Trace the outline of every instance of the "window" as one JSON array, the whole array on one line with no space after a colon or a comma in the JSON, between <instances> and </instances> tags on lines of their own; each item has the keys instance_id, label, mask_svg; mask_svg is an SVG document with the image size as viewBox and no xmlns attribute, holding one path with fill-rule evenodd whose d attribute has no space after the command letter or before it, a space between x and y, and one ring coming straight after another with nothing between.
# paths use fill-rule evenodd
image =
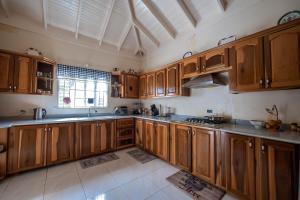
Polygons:
<instances>
[{"instance_id":1,"label":"window","mask_svg":"<svg viewBox=\"0 0 300 200\"><path fill-rule=\"evenodd\" d=\"M58 80L58 108L78 108L101 107L107 107L108 103L108 90L111 76L110 73L102 71L89 69L78 67L63 65L58 64L57 76Z\"/></svg>"}]
</instances>

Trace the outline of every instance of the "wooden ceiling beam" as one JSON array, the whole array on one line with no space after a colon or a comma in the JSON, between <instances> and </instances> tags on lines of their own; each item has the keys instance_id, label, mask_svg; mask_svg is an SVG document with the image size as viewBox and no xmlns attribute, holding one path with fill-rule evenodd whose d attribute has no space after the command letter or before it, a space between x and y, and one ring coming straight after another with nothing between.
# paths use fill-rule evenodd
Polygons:
<instances>
[{"instance_id":1,"label":"wooden ceiling beam","mask_svg":"<svg viewBox=\"0 0 300 200\"><path fill-rule=\"evenodd\" d=\"M48 0L42 0L43 17L43 19L44 29L47 30L48 26L48 17L47 19L48 13Z\"/></svg>"},{"instance_id":2,"label":"wooden ceiling beam","mask_svg":"<svg viewBox=\"0 0 300 200\"><path fill-rule=\"evenodd\" d=\"M112 11L114 6L115 0L111 0L110 3L109 7L106 12L103 26L101 26L101 28L100 33L98 38L100 47L101 45L103 40L108 24L111 17Z\"/></svg>"},{"instance_id":3,"label":"wooden ceiling beam","mask_svg":"<svg viewBox=\"0 0 300 200\"><path fill-rule=\"evenodd\" d=\"M120 51L125 41L125 40L127 37L130 31L133 26L131 22L129 22L126 26L122 34L121 35L120 39L117 46L118 50L119 51Z\"/></svg>"},{"instance_id":4,"label":"wooden ceiling beam","mask_svg":"<svg viewBox=\"0 0 300 200\"><path fill-rule=\"evenodd\" d=\"M197 25L197 21L190 10L186 4L183 0L177 0L177 2L180 8L181 8L185 15L188 19L190 23L191 23L193 27L196 27Z\"/></svg>"},{"instance_id":5,"label":"wooden ceiling beam","mask_svg":"<svg viewBox=\"0 0 300 200\"><path fill-rule=\"evenodd\" d=\"M141 39L140 36L139 31L137 27L133 26L136 38L137 46L137 48L139 51L142 47Z\"/></svg>"},{"instance_id":6,"label":"wooden ceiling beam","mask_svg":"<svg viewBox=\"0 0 300 200\"><path fill-rule=\"evenodd\" d=\"M136 28L137 28L147 36L158 48L160 44L160 43L150 31L136 18L136 14L135 13L133 0L128 0L128 1L130 12L132 22Z\"/></svg>"},{"instance_id":7,"label":"wooden ceiling beam","mask_svg":"<svg viewBox=\"0 0 300 200\"><path fill-rule=\"evenodd\" d=\"M169 34L174 40L175 38L177 33L175 29L165 16L163 14L157 6L150 0L142 0L144 4L149 10L152 14L159 22Z\"/></svg>"},{"instance_id":8,"label":"wooden ceiling beam","mask_svg":"<svg viewBox=\"0 0 300 200\"><path fill-rule=\"evenodd\" d=\"M217 0L218 6L219 7L221 11L225 12L227 4L226 0Z\"/></svg>"},{"instance_id":9,"label":"wooden ceiling beam","mask_svg":"<svg viewBox=\"0 0 300 200\"><path fill-rule=\"evenodd\" d=\"M1 0L0 2L1 6L3 9L5 15L8 19L9 13L9 11L5 0Z\"/></svg>"},{"instance_id":10,"label":"wooden ceiling beam","mask_svg":"<svg viewBox=\"0 0 300 200\"><path fill-rule=\"evenodd\" d=\"M82 7L83 0L79 0L79 5L77 11L76 23L75 34L75 38L78 39L79 29L80 20Z\"/></svg>"}]
</instances>

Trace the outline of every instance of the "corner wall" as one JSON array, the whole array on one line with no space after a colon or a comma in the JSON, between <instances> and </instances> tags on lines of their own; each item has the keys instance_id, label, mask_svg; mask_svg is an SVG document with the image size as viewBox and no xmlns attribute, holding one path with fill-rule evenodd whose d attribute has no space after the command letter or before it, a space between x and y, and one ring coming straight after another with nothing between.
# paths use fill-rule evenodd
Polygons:
<instances>
[{"instance_id":1,"label":"corner wall","mask_svg":"<svg viewBox=\"0 0 300 200\"><path fill-rule=\"evenodd\" d=\"M254 0L252 1L243 1L243 6L237 1L230 1L229 9L224 13L214 14L211 18L201 19L195 31L195 34L185 35L179 35L174 42L172 41L167 44L162 44L160 48L148 51L144 63L143 72L151 71L171 62L181 59L182 55L187 51L199 52L210 48L216 46L219 39L231 35L235 35L239 38L276 25L278 19L285 13L292 10L300 10L300 0ZM197 89L193 89L190 97L180 97L160 99L142 100L147 107L154 103L174 107L177 114L204 116L207 109L213 109L214 113L222 113L240 119L257 119L264 120L268 117L264 108L271 107L274 103L279 107L280 117L284 122L289 122L300 121L300 90L288 90L264 92L257 92L237 94L230 94L227 87L216 87L218 88Z\"/></svg>"}]
</instances>

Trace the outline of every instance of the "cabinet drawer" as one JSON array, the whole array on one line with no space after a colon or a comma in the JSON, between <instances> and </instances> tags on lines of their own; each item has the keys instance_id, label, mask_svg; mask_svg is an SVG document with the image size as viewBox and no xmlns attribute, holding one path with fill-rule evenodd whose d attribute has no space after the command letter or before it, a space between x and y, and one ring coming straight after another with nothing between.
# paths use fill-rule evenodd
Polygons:
<instances>
[{"instance_id":1,"label":"cabinet drawer","mask_svg":"<svg viewBox=\"0 0 300 200\"><path fill-rule=\"evenodd\" d=\"M121 119L117 120L117 127L118 129L123 128L130 127L134 126L134 119L130 118L125 118L127 119Z\"/></svg>"}]
</instances>

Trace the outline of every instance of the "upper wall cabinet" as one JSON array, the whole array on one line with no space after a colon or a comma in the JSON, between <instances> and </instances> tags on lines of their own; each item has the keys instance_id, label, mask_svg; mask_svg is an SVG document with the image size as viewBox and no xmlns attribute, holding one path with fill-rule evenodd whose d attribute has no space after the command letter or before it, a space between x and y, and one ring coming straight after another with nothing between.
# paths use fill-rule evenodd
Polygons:
<instances>
[{"instance_id":1,"label":"upper wall cabinet","mask_svg":"<svg viewBox=\"0 0 300 200\"><path fill-rule=\"evenodd\" d=\"M240 42L235 45L232 50L232 61L234 68L233 68L236 81L235 89L239 91L250 91L257 90L263 87L265 82L264 78L263 55L263 40L260 36L260 38L255 38Z\"/></svg>"},{"instance_id":2,"label":"upper wall cabinet","mask_svg":"<svg viewBox=\"0 0 300 200\"><path fill-rule=\"evenodd\" d=\"M0 91L5 92L31 93L32 93L32 70L33 66L32 59L27 57L12 55L13 54L0 53Z\"/></svg>"},{"instance_id":3,"label":"upper wall cabinet","mask_svg":"<svg viewBox=\"0 0 300 200\"><path fill-rule=\"evenodd\" d=\"M44 57L27 55L25 54L16 53L4 50L0 50L0 92L9 92L31 94L45 94L49 95L53 93L53 78L54 68L55 62Z\"/></svg>"},{"instance_id":4,"label":"upper wall cabinet","mask_svg":"<svg viewBox=\"0 0 300 200\"><path fill-rule=\"evenodd\" d=\"M274 33L270 35L265 38L265 64L267 73L266 76L266 88L291 88L300 86L300 25L297 26L289 29Z\"/></svg>"},{"instance_id":5,"label":"upper wall cabinet","mask_svg":"<svg viewBox=\"0 0 300 200\"><path fill-rule=\"evenodd\" d=\"M147 84L146 75L141 75L139 78L139 94L140 98L146 98L147 96Z\"/></svg>"},{"instance_id":6,"label":"upper wall cabinet","mask_svg":"<svg viewBox=\"0 0 300 200\"><path fill-rule=\"evenodd\" d=\"M166 95L169 96L174 96L179 94L179 66L178 64L174 64L174 65L167 67L166 72Z\"/></svg>"},{"instance_id":7,"label":"upper wall cabinet","mask_svg":"<svg viewBox=\"0 0 300 200\"><path fill-rule=\"evenodd\" d=\"M213 72L223 70L227 67L229 66L229 49L227 48L220 48L222 49L217 49L207 53L204 54L206 55L201 56L201 72L205 73L206 72Z\"/></svg>"},{"instance_id":8,"label":"upper wall cabinet","mask_svg":"<svg viewBox=\"0 0 300 200\"><path fill-rule=\"evenodd\" d=\"M128 74L126 75L125 76L125 97L128 98L138 98L139 96L139 77L135 75L132 75Z\"/></svg>"},{"instance_id":9,"label":"upper wall cabinet","mask_svg":"<svg viewBox=\"0 0 300 200\"><path fill-rule=\"evenodd\" d=\"M199 75L200 71L199 62L199 58L195 56L192 56L194 57L184 59L182 62L181 71L181 78L188 78Z\"/></svg>"},{"instance_id":10,"label":"upper wall cabinet","mask_svg":"<svg viewBox=\"0 0 300 200\"><path fill-rule=\"evenodd\" d=\"M164 68L163 70L157 71L155 74L155 96L159 97L161 96L165 96L166 90L166 81L165 76L166 72Z\"/></svg>"},{"instance_id":11,"label":"upper wall cabinet","mask_svg":"<svg viewBox=\"0 0 300 200\"><path fill-rule=\"evenodd\" d=\"M146 75L147 87L147 97L154 97L155 95L155 73L151 73Z\"/></svg>"}]
</instances>

